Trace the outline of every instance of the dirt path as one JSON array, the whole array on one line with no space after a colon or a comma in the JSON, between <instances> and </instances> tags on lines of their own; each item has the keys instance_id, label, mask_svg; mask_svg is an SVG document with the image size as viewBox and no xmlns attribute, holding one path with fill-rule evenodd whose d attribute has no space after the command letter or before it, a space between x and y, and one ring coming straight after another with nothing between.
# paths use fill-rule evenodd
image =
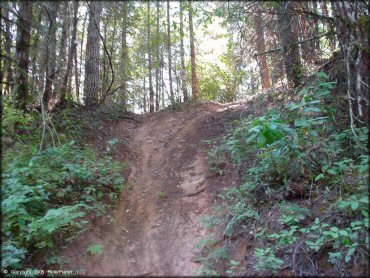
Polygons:
<instances>
[{"instance_id":1,"label":"dirt path","mask_svg":"<svg viewBox=\"0 0 370 278\"><path fill-rule=\"evenodd\" d=\"M195 262L195 244L206 235L207 231L203 227L200 220L207 213L210 206L210 198L207 184L208 166L201 146L201 140L207 139L207 134L202 126L209 115L222 111L226 108L216 104L209 103L196 106L196 109L173 112L159 113L147 119L140 127L135 129L131 137L130 149L137 151L129 162L131 169L128 183L132 189L123 192L117 211L109 227L102 226L74 246L73 251L67 250L64 256L69 259L71 267L75 268L86 269L88 275L154 276L158 275L165 276L172 275L187 276L194 275L200 264ZM90 244L102 244L104 252L100 255L92 256L82 254ZM114 129L113 133L121 142L123 131L128 125L119 123Z\"/></svg>"}]
</instances>

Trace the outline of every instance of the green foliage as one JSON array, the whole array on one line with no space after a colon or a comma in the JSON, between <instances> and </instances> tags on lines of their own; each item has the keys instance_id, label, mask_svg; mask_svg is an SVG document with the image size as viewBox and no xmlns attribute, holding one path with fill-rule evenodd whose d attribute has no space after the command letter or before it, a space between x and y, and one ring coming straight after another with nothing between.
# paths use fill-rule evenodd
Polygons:
<instances>
[{"instance_id":1,"label":"green foliage","mask_svg":"<svg viewBox=\"0 0 370 278\"><path fill-rule=\"evenodd\" d=\"M16 246L13 242L9 241L5 243L2 243L2 267L4 268L8 267L17 268L21 267L22 262L25 258L27 251L26 249Z\"/></svg>"},{"instance_id":2,"label":"green foliage","mask_svg":"<svg viewBox=\"0 0 370 278\"><path fill-rule=\"evenodd\" d=\"M87 252L91 254L92 255L99 255L103 253L103 246L100 244L94 244L96 245L91 245L87 250Z\"/></svg>"},{"instance_id":3,"label":"green foliage","mask_svg":"<svg viewBox=\"0 0 370 278\"><path fill-rule=\"evenodd\" d=\"M254 253L257 260L257 262L255 266L254 265L255 270L259 271L263 271L270 270L274 273L281 268L282 264L283 264L283 260L277 258L271 248L262 249L260 248L256 248Z\"/></svg>"},{"instance_id":4,"label":"green foliage","mask_svg":"<svg viewBox=\"0 0 370 278\"><path fill-rule=\"evenodd\" d=\"M367 232L369 226L367 186L369 165L367 127L351 129L340 129L334 116L336 112L331 91L334 87L333 83L327 81L328 75L319 72L314 83L303 88L299 93L295 101L287 104L278 110L272 109L263 115L252 120L242 119L228 132L219 145L209 142L212 147L207 152L210 163L215 171L222 171L220 165L227 163L229 157L235 168L245 174L245 182L238 187L229 188L221 196L224 203L227 217L223 236L229 236L236 232L248 231L248 227L254 227L265 224L257 229L256 238L267 248L254 250L257 263L254 267L255 271L271 270L275 273L282 266L283 260L277 257L273 251L280 250L291 254L299 249L308 254L327 254L327 260L340 268L351 264L361 254L365 254L369 244ZM313 187L320 194L324 194L324 202L314 212L307 204L282 201L280 196L293 183L298 183L302 186L311 185L303 191L311 191ZM276 220L273 225L263 223L263 219L271 217L263 215L262 204L270 204L272 199L279 200L278 204L268 207L269 211L279 208L276 212ZM326 187L326 193L322 192L322 186ZM340 215L335 218L331 215Z\"/></svg>"},{"instance_id":5,"label":"green foliage","mask_svg":"<svg viewBox=\"0 0 370 278\"><path fill-rule=\"evenodd\" d=\"M122 167L119 163L113 162L109 155L113 146L117 141L113 139L108 144L105 154L98 159L94 150L87 145L83 147L78 145L73 141L53 147L47 147L44 151L38 152L38 134L26 127L33 120L29 114L24 114L8 106L4 116L7 135L11 135L13 131L12 126L17 125L17 135L20 129L24 131L20 138L15 136L16 141L5 149L3 160L2 185L2 237L3 241L2 251L7 257L3 262L2 267L20 268L31 251L55 248L56 243L60 243L76 236L82 231L88 227L88 221L84 220L85 213L100 215L108 208L105 202L108 198L112 201L117 200L119 191L122 187L125 180L119 172Z\"/></svg>"}]
</instances>

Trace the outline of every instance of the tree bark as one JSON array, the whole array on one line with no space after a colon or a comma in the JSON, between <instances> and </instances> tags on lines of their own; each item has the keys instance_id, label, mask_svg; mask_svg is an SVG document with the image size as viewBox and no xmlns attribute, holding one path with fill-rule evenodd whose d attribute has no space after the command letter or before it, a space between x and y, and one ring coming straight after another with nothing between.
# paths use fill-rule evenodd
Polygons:
<instances>
[{"instance_id":1,"label":"tree bark","mask_svg":"<svg viewBox=\"0 0 370 278\"><path fill-rule=\"evenodd\" d=\"M149 84L150 104L150 113L153 113L154 111L154 93L152 81L152 67L151 54L150 35L150 1L148 1L147 6L147 38L148 56L148 60L149 80Z\"/></svg>"},{"instance_id":2,"label":"tree bark","mask_svg":"<svg viewBox=\"0 0 370 278\"><path fill-rule=\"evenodd\" d=\"M173 82L172 77L172 66L171 47L171 36L170 31L171 33L170 26L170 5L169 0L167 0L167 37L168 55L168 68L169 78L170 96L171 99L170 100L172 104L174 101L173 85L172 82Z\"/></svg>"},{"instance_id":3,"label":"tree bark","mask_svg":"<svg viewBox=\"0 0 370 278\"><path fill-rule=\"evenodd\" d=\"M33 3L29 1L23 1L19 3L19 17L17 23L16 55L17 69L15 79L15 83L17 87L16 101L15 103L16 107L25 111L26 111L27 100L28 96L28 70L29 64L30 42L31 33L32 13L32 7Z\"/></svg>"},{"instance_id":4,"label":"tree bark","mask_svg":"<svg viewBox=\"0 0 370 278\"><path fill-rule=\"evenodd\" d=\"M155 76L156 80L156 91L155 93L156 97L155 106L156 104L155 110L158 111L159 109L159 101L160 103L159 96L159 72L160 68L159 61L159 49L160 45L159 28L159 15L160 17L159 10L159 0L157 0L157 7L156 16L157 20L156 29L156 68Z\"/></svg>"},{"instance_id":5,"label":"tree bark","mask_svg":"<svg viewBox=\"0 0 370 278\"><path fill-rule=\"evenodd\" d=\"M299 85L301 80L302 68L299 50L298 39L293 30L291 21L291 17L289 13L292 3L290 2L280 2L278 9L278 28L280 33L280 37L281 43L283 47L283 53L285 66L285 70L287 75L288 84L295 87Z\"/></svg>"},{"instance_id":6,"label":"tree bark","mask_svg":"<svg viewBox=\"0 0 370 278\"><path fill-rule=\"evenodd\" d=\"M66 87L71 73L73 61L73 59L77 58L76 52L77 54L76 47L77 46L76 39L77 30L78 16L77 18L79 2L74 0L73 5L73 24L71 37L69 50L67 62L67 67L62 81L61 88L61 94L60 101L61 103L65 102L66 98ZM76 74L77 72L77 67L76 69Z\"/></svg>"},{"instance_id":7,"label":"tree bark","mask_svg":"<svg viewBox=\"0 0 370 278\"><path fill-rule=\"evenodd\" d=\"M54 91L55 91L54 95L56 95L56 93L61 93L61 87L63 86L62 82L67 61L66 58L67 35L69 32L70 25L69 10L69 2L64 2L64 8L62 12L62 31L59 46L59 50L58 61L56 67L56 71L55 75L58 82L55 86L56 87Z\"/></svg>"},{"instance_id":8,"label":"tree bark","mask_svg":"<svg viewBox=\"0 0 370 278\"><path fill-rule=\"evenodd\" d=\"M182 90L183 94L184 101L185 103L188 99L187 89L186 84L186 79L185 62L184 39L183 20L183 4L180 0L179 6L180 4L180 41L181 69Z\"/></svg>"},{"instance_id":9,"label":"tree bark","mask_svg":"<svg viewBox=\"0 0 370 278\"><path fill-rule=\"evenodd\" d=\"M197 85L196 66L195 55L194 36L193 26L192 9L192 4L191 6L192 1L190 0L189 1L189 20L190 38L191 58L191 64L192 70L191 68L192 74L192 97L195 101L197 98Z\"/></svg>"},{"instance_id":10,"label":"tree bark","mask_svg":"<svg viewBox=\"0 0 370 278\"><path fill-rule=\"evenodd\" d=\"M10 95L12 91L13 81L13 73L12 66L10 58L12 57L11 51L12 37L10 30L9 14L8 10L9 6L7 2L5 2L4 16L5 26L5 53L9 57L5 59L6 81L7 82L5 91L6 91L8 95Z\"/></svg>"},{"instance_id":11,"label":"tree bark","mask_svg":"<svg viewBox=\"0 0 370 278\"><path fill-rule=\"evenodd\" d=\"M350 112L351 126L366 126L369 119L369 68L369 42L368 23L369 11L365 1L347 1L341 0L332 2L333 11L335 19L338 39L341 50L342 57L346 65L347 85L347 92L349 100L349 108Z\"/></svg>"},{"instance_id":12,"label":"tree bark","mask_svg":"<svg viewBox=\"0 0 370 278\"><path fill-rule=\"evenodd\" d=\"M56 78L55 74L56 72L56 36L57 24L56 22L58 9L59 7L59 2L55 1L51 1L48 6L47 10L47 14L49 21L49 27L47 41L47 54L46 75L45 88L43 97L43 101L46 109L47 109L49 102L52 97L52 88Z\"/></svg>"},{"instance_id":13,"label":"tree bark","mask_svg":"<svg viewBox=\"0 0 370 278\"><path fill-rule=\"evenodd\" d=\"M89 19L86 50L85 75L84 85L84 89L85 105L88 106L96 105L98 101L99 89L99 58L100 42L99 31L101 11L102 9L100 1L91 1L90 4L89 15Z\"/></svg>"},{"instance_id":14,"label":"tree bark","mask_svg":"<svg viewBox=\"0 0 370 278\"><path fill-rule=\"evenodd\" d=\"M161 70L160 72L161 92L162 104L162 108L166 107L165 106L164 88L164 76L163 72L164 62L164 53L163 55L164 50L162 46L161 51L161 59L160 66Z\"/></svg>"},{"instance_id":15,"label":"tree bark","mask_svg":"<svg viewBox=\"0 0 370 278\"><path fill-rule=\"evenodd\" d=\"M259 54L265 52L266 47L265 46L264 32L262 24L262 17L261 12L257 12L257 13L254 18L254 22L256 31L257 38L256 39L256 46ZM257 57L259 62L260 73L262 88L263 91L269 88L270 86L270 80L269 76L267 60L265 55L261 55Z\"/></svg>"},{"instance_id":16,"label":"tree bark","mask_svg":"<svg viewBox=\"0 0 370 278\"><path fill-rule=\"evenodd\" d=\"M122 79L122 86L120 92L121 90L121 105L124 111L126 111L126 105L127 85L127 75L128 69L127 71L128 63L128 57L127 53L128 49L127 44L127 27L128 23L127 18L128 10L128 6L127 2L123 2L122 9L123 14L122 33L122 37L121 35L122 41L121 63Z\"/></svg>"}]
</instances>

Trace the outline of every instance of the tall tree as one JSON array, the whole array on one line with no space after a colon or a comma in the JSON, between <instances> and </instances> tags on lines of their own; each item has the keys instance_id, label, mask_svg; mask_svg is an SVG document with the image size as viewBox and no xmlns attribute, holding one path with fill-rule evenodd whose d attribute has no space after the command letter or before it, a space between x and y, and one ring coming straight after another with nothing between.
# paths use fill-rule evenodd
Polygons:
<instances>
[{"instance_id":1,"label":"tall tree","mask_svg":"<svg viewBox=\"0 0 370 278\"><path fill-rule=\"evenodd\" d=\"M369 38L368 25L369 11L366 2L358 1L347 1L341 0L332 2L333 8L333 13L335 17L337 36L341 50L341 54L346 66L347 84L347 90L349 105L351 122L351 126L358 125L356 126L367 125L369 118Z\"/></svg>"},{"instance_id":2,"label":"tall tree","mask_svg":"<svg viewBox=\"0 0 370 278\"><path fill-rule=\"evenodd\" d=\"M78 12L79 1L74 1L73 4L73 22L72 31L68 56L67 63L67 67L61 83L61 95L60 100L62 104L65 101L66 97L66 90L68 81L72 71L73 59L77 59L77 48L76 50L77 45L76 38L77 30L78 16L77 18ZM76 69L76 75L77 73L77 67Z\"/></svg>"},{"instance_id":3,"label":"tall tree","mask_svg":"<svg viewBox=\"0 0 370 278\"><path fill-rule=\"evenodd\" d=\"M155 95L156 93L156 99L155 103L156 107L155 108L157 112L159 109L159 101L160 103L159 96L159 73L160 69L159 56L160 47L159 20L160 15L159 10L159 0L157 0L157 3L156 8L157 6L156 17L157 20L156 29L156 70L155 74L156 78L156 90Z\"/></svg>"},{"instance_id":4,"label":"tall tree","mask_svg":"<svg viewBox=\"0 0 370 278\"><path fill-rule=\"evenodd\" d=\"M189 5L189 20L190 38L191 58L191 62L192 82L192 97L195 101L197 98L197 83L196 68L195 53L194 38L193 23L193 19L192 12L193 14L192 7L192 0L190 0L188 1Z\"/></svg>"},{"instance_id":5,"label":"tall tree","mask_svg":"<svg viewBox=\"0 0 370 278\"><path fill-rule=\"evenodd\" d=\"M27 100L28 96L28 72L29 62L30 44L32 16L32 7L33 3L29 1L23 1L19 3L19 15L17 23L16 55L17 69L15 79L15 83L17 87L16 102L16 107L26 111Z\"/></svg>"},{"instance_id":6,"label":"tall tree","mask_svg":"<svg viewBox=\"0 0 370 278\"><path fill-rule=\"evenodd\" d=\"M169 0L167 0L167 35L168 53L168 65L169 81L170 93L171 103L173 103L174 99L173 85L172 82L173 82L172 77L172 66L171 47L171 39L170 16L170 4Z\"/></svg>"},{"instance_id":7,"label":"tall tree","mask_svg":"<svg viewBox=\"0 0 370 278\"><path fill-rule=\"evenodd\" d=\"M123 2L122 9L122 20L123 20L121 28L122 31L121 36L122 41L121 58L121 62L120 60L121 66L122 75L121 100L121 104L123 109L126 110L126 106L127 84L127 75L128 69L127 71L128 63L128 55L127 50L128 52L127 41L127 30L128 22L127 18L128 12L128 4L127 2Z\"/></svg>"},{"instance_id":8,"label":"tall tree","mask_svg":"<svg viewBox=\"0 0 370 278\"><path fill-rule=\"evenodd\" d=\"M254 17L254 23L256 31L256 44L258 52L258 53L262 53L265 52L265 45L264 32L262 22L262 15L260 10L259 9ZM267 90L270 86L270 82L268 68L267 60L265 55L260 55L259 54L258 59L259 64L261 81L262 86L262 90Z\"/></svg>"},{"instance_id":9,"label":"tall tree","mask_svg":"<svg viewBox=\"0 0 370 278\"><path fill-rule=\"evenodd\" d=\"M89 20L87 34L86 56L85 67L84 93L85 101L85 105L89 106L97 104L98 100L99 88L99 62L100 38L99 33L101 12L102 10L102 5L100 1L91 1L89 5Z\"/></svg>"},{"instance_id":10,"label":"tall tree","mask_svg":"<svg viewBox=\"0 0 370 278\"><path fill-rule=\"evenodd\" d=\"M10 31L10 24L9 17L8 2L5 2L4 16L5 26L5 52L7 56L5 59L6 80L7 84L6 85L6 91L8 95L10 95L13 81L13 72L11 62L11 57L12 57L11 53L12 35Z\"/></svg>"},{"instance_id":11,"label":"tall tree","mask_svg":"<svg viewBox=\"0 0 370 278\"><path fill-rule=\"evenodd\" d=\"M287 75L288 83L291 85L296 86L300 83L302 71L302 68L299 50L298 39L297 35L293 32L293 28L291 20L291 8L293 4L289 1L287 2L279 2L278 11L278 26L280 38L283 49L283 53L285 66L285 70Z\"/></svg>"},{"instance_id":12,"label":"tall tree","mask_svg":"<svg viewBox=\"0 0 370 278\"><path fill-rule=\"evenodd\" d=\"M44 106L45 104L46 108L52 95L53 83L55 83L56 75L55 77L56 69L56 41L57 19L57 15L59 4L59 2L55 1L50 1L50 2L47 8L47 14L49 22L47 40L47 56L46 71L46 75L45 88L43 98Z\"/></svg>"},{"instance_id":13,"label":"tall tree","mask_svg":"<svg viewBox=\"0 0 370 278\"><path fill-rule=\"evenodd\" d=\"M184 101L185 103L188 99L187 90L186 86L185 61L184 39L183 20L183 4L180 0L179 6L180 4L180 46L181 66L181 71L182 89Z\"/></svg>"},{"instance_id":14,"label":"tall tree","mask_svg":"<svg viewBox=\"0 0 370 278\"><path fill-rule=\"evenodd\" d=\"M148 1L147 6L147 38L148 58L148 62L149 78L149 82L150 106L150 113L153 113L154 111L154 93L152 81L152 65L151 56L151 52L150 33L151 35L150 26L150 1Z\"/></svg>"},{"instance_id":15,"label":"tall tree","mask_svg":"<svg viewBox=\"0 0 370 278\"><path fill-rule=\"evenodd\" d=\"M69 36L70 19L70 15L69 17L70 12L69 7L69 2L64 2L63 5L63 9L61 13L62 28L61 29L61 35L59 43L59 47L58 60L56 66L56 70L55 74L57 82L55 86L55 92L60 94L62 83L67 60L66 57L67 35L68 34Z\"/></svg>"}]
</instances>

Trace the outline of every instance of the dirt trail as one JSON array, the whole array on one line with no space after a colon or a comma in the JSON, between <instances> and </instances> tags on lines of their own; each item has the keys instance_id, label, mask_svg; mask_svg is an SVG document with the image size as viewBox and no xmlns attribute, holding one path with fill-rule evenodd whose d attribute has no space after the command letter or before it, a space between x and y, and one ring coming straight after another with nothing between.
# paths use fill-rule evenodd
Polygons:
<instances>
[{"instance_id":1,"label":"dirt trail","mask_svg":"<svg viewBox=\"0 0 370 278\"><path fill-rule=\"evenodd\" d=\"M225 110L225 106L211 103L197 105L195 109L172 112L164 111L146 119L141 126L133 130L129 148L136 151L129 162L131 169L128 183L132 189L123 191L117 212L109 225L102 226L79 242L76 243L72 251L67 249L65 256L70 262L70 266L75 269L85 269L88 275L157 276L166 276L170 275L187 276L194 275L200 264L195 262L195 244L206 235L207 231L203 227L200 220L208 212L211 201L206 177L210 174L201 145L201 140L207 139L208 134L203 127L205 120L211 116ZM104 250L102 254L94 256L83 254L90 244L101 244ZM125 139L122 134L127 127L127 123L123 122L113 128L113 133L121 142Z\"/></svg>"}]
</instances>

